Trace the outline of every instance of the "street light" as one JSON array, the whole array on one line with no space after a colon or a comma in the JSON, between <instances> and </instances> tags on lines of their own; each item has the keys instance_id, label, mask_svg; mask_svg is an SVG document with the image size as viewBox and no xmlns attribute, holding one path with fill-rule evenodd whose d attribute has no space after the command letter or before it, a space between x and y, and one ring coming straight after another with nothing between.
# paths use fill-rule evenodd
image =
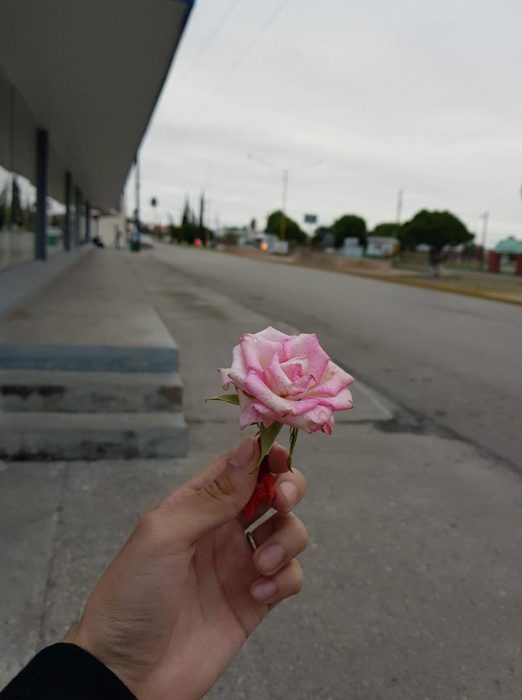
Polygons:
<instances>
[{"instance_id":1,"label":"street light","mask_svg":"<svg viewBox=\"0 0 522 700\"><path fill-rule=\"evenodd\" d=\"M288 195L289 173L306 169L317 166L322 165L322 161L313 161L302 166L294 168L283 168L262 158L257 157L251 154L247 154L247 158L267 167L280 171L282 175L282 214L280 218L280 240L285 241L286 225L286 211Z\"/></svg>"}]
</instances>

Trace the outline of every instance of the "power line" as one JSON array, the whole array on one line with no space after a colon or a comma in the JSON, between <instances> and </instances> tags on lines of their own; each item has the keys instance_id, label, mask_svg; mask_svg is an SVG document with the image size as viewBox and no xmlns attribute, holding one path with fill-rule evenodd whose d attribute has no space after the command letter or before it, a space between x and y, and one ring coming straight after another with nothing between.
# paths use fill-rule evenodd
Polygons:
<instances>
[{"instance_id":1,"label":"power line","mask_svg":"<svg viewBox=\"0 0 522 700\"><path fill-rule=\"evenodd\" d=\"M234 0L220 20L217 24L207 36L200 51L185 72L176 78L179 80L181 79L185 80L189 77L200 62L202 57L205 55L209 48L223 30L234 11L239 4L240 0Z\"/></svg>"},{"instance_id":2,"label":"power line","mask_svg":"<svg viewBox=\"0 0 522 700\"><path fill-rule=\"evenodd\" d=\"M261 26L251 42L240 55L236 61L218 84L205 105L205 108L211 105L215 98L241 66L252 51L257 45L266 32L270 28L284 8L288 4L289 0L283 0L276 9L270 16L266 22Z\"/></svg>"},{"instance_id":3,"label":"power line","mask_svg":"<svg viewBox=\"0 0 522 700\"><path fill-rule=\"evenodd\" d=\"M290 0L282 0L274 11L256 33L253 39L246 47L222 78L211 93L207 101L194 112L194 119L190 119L190 126L186 128L174 142L176 144L192 129L201 122L201 115L205 114L216 98L222 91L228 82L239 69L246 59L269 29ZM196 115L200 115L198 119Z\"/></svg>"},{"instance_id":4,"label":"power line","mask_svg":"<svg viewBox=\"0 0 522 700\"><path fill-rule=\"evenodd\" d=\"M506 124L522 119L522 113L518 113L493 123L486 127L479 129L469 131L448 139L439 143L436 147L441 147L480 136L494 130Z\"/></svg>"}]
</instances>

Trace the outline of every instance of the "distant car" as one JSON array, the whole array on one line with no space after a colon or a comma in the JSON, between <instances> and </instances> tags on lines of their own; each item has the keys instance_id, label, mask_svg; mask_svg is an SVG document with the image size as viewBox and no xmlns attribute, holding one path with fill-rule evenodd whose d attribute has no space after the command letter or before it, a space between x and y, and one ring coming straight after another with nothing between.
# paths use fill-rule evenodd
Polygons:
<instances>
[{"instance_id":1,"label":"distant car","mask_svg":"<svg viewBox=\"0 0 522 700\"><path fill-rule=\"evenodd\" d=\"M154 239L149 234L143 233L141 234L140 235L140 248L143 249L150 249L154 248Z\"/></svg>"}]
</instances>

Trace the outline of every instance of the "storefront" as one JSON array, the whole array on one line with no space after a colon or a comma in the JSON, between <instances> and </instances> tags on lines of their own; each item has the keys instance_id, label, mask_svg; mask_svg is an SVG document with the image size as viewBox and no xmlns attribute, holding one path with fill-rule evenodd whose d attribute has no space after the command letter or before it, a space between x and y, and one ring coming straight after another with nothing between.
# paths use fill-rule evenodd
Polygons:
<instances>
[{"instance_id":1,"label":"storefront","mask_svg":"<svg viewBox=\"0 0 522 700\"><path fill-rule=\"evenodd\" d=\"M194 0L89 0L51 0L42 4L29 0L4 0L0 5L0 271L34 259L45 261L56 253L71 250L88 241L91 233L91 207L108 213L118 211L125 181L156 104L192 7Z\"/></svg>"}]
</instances>

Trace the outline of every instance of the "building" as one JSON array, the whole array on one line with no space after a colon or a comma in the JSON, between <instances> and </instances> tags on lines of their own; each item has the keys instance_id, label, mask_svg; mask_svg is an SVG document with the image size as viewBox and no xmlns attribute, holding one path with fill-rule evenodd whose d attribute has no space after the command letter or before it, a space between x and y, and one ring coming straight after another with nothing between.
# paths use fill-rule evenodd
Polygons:
<instances>
[{"instance_id":1,"label":"building","mask_svg":"<svg viewBox=\"0 0 522 700\"><path fill-rule=\"evenodd\" d=\"M512 236L510 238L504 239L497 244L494 250L498 253L502 255L513 256L522 255L522 240L519 240Z\"/></svg>"},{"instance_id":2,"label":"building","mask_svg":"<svg viewBox=\"0 0 522 700\"><path fill-rule=\"evenodd\" d=\"M377 236L369 235L367 243L366 256L376 258L387 258L391 257L398 252L400 247L398 239L394 237Z\"/></svg>"},{"instance_id":3,"label":"building","mask_svg":"<svg viewBox=\"0 0 522 700\"><path fill-rule=\"evenodd\" d=\"M45 0L3 0L0 4L0 271L31 261L45 261L58 254L65 256L90 240L93 233L92 209L113 214L119 210L124 184L154 109L195 0L94 0Z\"/></svg>"}]
</instances>

